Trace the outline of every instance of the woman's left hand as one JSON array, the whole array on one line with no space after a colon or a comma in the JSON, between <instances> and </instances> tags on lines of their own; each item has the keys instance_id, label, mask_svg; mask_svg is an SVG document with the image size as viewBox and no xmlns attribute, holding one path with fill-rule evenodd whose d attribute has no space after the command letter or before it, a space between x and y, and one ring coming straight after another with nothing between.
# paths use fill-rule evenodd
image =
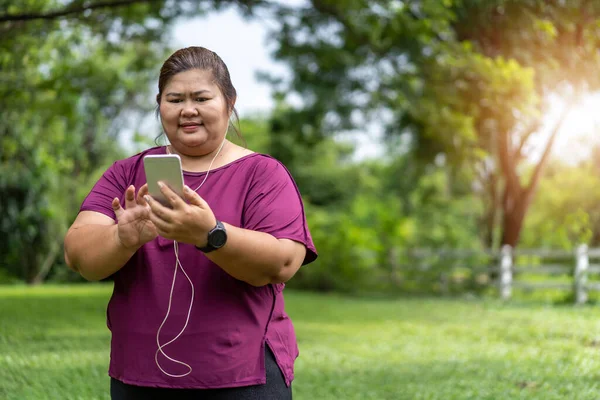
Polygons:
<instances>
[{"instance_id":1,"label":"woman's left hand","mask_svg":"<svg viewBox=\"0 0 600 400\"><path fill-rule=\"evenodd\" d=\"M216 226L216 219L208 203L186 185L184 188L184 200L166 185L159 182L163 195L167 198L172 208L166 207L153 199L148 194L145 198L151 208L150 219L155 226L159 235L165 238L174 240L181 243L187 243L202 247L206 245L208 236L208 232Z\"/></svg>"}]
</instances>

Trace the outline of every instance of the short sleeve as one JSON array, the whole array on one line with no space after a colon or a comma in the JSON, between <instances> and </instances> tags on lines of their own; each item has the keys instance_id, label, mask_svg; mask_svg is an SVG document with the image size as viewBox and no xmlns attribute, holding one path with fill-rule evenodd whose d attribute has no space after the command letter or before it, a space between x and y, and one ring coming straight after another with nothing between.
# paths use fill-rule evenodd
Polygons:
<instances>
[{"instance_id":1,"label":"short sleeve","mask_svg":"<svg viewBox=\"0 0 600 400\"><path fill-rule=\"evenodd\" d=\"M317 259L317 253L308 228L301 195L291 175L285 167L277 160L265 157L256 167L244 205L243 222L243 228L267 233L279 239L290 239L304 244L307 250L303 266Z\"/></svg>"},{"instance_id":2,"label":"short sleeve","mask_svg":"<svg viewBox=\"0 0 600 400\"><path fill-rule=\"evenodd\" d=\"M121 162L115 162L112 166L108 168L99 180L98 180L84 200L79 211L93 211L102 213L116 220L116 216L112 208L112 200L116 197L120 199L122 198L128 185L127 179L127 175Z\"/></svg>"}]
</instances>

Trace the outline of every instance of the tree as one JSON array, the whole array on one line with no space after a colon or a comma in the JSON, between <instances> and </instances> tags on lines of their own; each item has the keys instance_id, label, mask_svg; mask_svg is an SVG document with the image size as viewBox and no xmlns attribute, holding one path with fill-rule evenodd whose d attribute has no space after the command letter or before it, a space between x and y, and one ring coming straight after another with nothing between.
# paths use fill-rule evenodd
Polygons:
<instances>
[{"instance_id":1,"label":"tree","mask_svg":"<svg viewBox=\"0 0 600 400\"><path fill-rule=\"evenodd\" d=\"M0 249L0 268L29 282L41 282L60 258L65 230L74 218L83 196L109 162L120 156L118 141L122 129L154 106L149 92L151 83L155 82L160 65L171 50L168 45L169 29L178 16L196 15L227 6L235 5L248 14L263 1L256 0L206 1L172 1L168 0L124 1L41 0L15 1L0 0L0 55L0 188L0 235L3 239Z\"/></svg>"},{"instance_id":2,"label":"tree","mask_svg":"<svg viewBox=\"0 0 600 400\"><path fill-rule=\"evenodd\" d=\"M499 202L502 210L502 243L516 245L527 212L546 168L557 136L567 115L582 93L599 90L600 80L595 72L600 64L600 59L597 54L600 47L599 32L600 4L586 0L565 2L555 1L490 1L466 0L462 6L457 8L457 18L453 25L457 40L474 43L476 50L490 58L505 58L515 60L522 66L533 70L534 90L539 100L536 105L537 112L520 116L509 125L495 132L495 148L493 154L500 168L482 177L489 182L497 182L500 175L503 179L503 187L488 185L489 195L493 204ZM550 130L550 135L541 152L541 156L528 180L522 173L528 145L533 137L540 132L549 108L548 100L552 94L562 97L566 105Z\"/></svg>"},{"instance_id":3,"label":"tree","mask_svg":"<svg viewBox=\"0 0 600 400\"><path fill-rule=\"evenodd\" d=\"M282 8L279 15L283 27L277 34L278 46L274 55L292 66L292 80L281 87L281 93L297 93L305 102L296 115L320 116L313 125L322 136L362 127L373 120L386 127L388 137L406 136L409 150L416 153L423 162L430 163L442 155L453 178L471 181L485 200L487 211L481 216L485 245L517 244L524 220L547 164L552 147L568 109L556 123L529 182L522 173L533 138L539 135L551 92L564 97L567 104L574 104L578 94L598 88L598 30L600 15L597 5L590 1L485 0L353 1L313 0L310 6L294 10ZM465 190L464 182L451 182L451 190Z\"/></svg>"}]
</instances>

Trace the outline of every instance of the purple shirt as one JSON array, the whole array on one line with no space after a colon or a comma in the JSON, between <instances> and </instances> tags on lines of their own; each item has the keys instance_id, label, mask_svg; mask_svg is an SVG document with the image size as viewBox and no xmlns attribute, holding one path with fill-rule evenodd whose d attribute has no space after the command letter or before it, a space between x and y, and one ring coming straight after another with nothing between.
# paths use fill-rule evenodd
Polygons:
<instances>
[{"instance_id":1,"label":"purple shirt","mask_svg":"<svg viewBox=\"0 0 600 400\"><path fill-rule=\"evenodd\" d=\"M175 378L163 374L155 363L156 333L166 314L176 261L172 240L159 237L140 248L121 270L114 274L114 290L107 309L107 324L112 334L109 375L125 383L142 386L177 388L218 388L264 384L266 380L264 363L265 343L271 348L288 385L293 381L293 367L298 351L293 325L284 309L283 284L271 284L261 287L255 287L232 277L211 261L192 245L179 243L179 259L195 288L194 302L188 326L177 340L163 349L168 356L190 365L193 371L185 377ZM290 239L304 244L308 250L303 264L313 262L317 255L307 225L300 194L290 174L280 162L268 156L255 153L213 170L198 193L211 207L217 219L238 227L268 233L279 239ZM149 154L165 154L165 147L155 147L124 160L116 162L106 171L83 202L80 210L99 212L117 220L110 204L115 196L123 200L126 188L133 183L137 191L146 181L142 158ZM168 343L184 326L190 303L191 287L180 269L177 275L169 317L161 330L160 344ZM159 355L160 366L171 374L185 374L188 369ZM193 189L201 183L206 173L183 172L185 183Z\"/></svg>"}]
</instances>

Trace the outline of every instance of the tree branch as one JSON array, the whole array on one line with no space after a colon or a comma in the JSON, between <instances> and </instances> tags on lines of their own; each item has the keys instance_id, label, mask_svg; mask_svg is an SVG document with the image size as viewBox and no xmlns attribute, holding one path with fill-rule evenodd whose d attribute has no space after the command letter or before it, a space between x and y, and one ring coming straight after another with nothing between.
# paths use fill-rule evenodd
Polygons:
<instances>
[{"instance_id":1,"label":"tree branch","mask_svg":"<svg viewBox=\"0 0 600 400\"><path fill-rule=\"evenodd\" d=\"M554 128L544 150L544 152L540 160L536 166L531 178L531 180L526 190L526 196L529 197L534 192L541 177L544 171L552 150L556 137L562 126L567 116L573 107L574 101L569 101L563 110L559 119L554 127Z\"/></svg>"},{"instance_id":2,"label":"tree branch","mask_svg":"<svg viewBox=\"0 0 600 400\"><path fill-rule=\"evenodd\" d=\"M518 161L522 159L523 155L522 152L525 145L529 138L533 133L537 131L540 126L540 120L538 119L530 125L520 138L520 142L518 146L513 153L514 159Z\"/></svg>"},{"instance_id":3,"label":"tree branch","mask_svg":"<svg viewBox=\"0 0 600 400\"><path fill-rule=\"evenodd\" d=\"M113 8L132 5L138 3L155 3L165 1L163 0L117 0L113 1L100 1L96 3L84 3L81 5L75 5L71 4L62 9L43 13L4 14L0 16L0 22L13 22L37 20L49 20L64 17L73 14L79 14L89 10L104 8Z\"/></svg>"},{"instance_id":4,"label":"tree branch","mask_svg":"<svg viewBox=\"0 0 600 400\"><path fill-rule=\"evenodd\" d=\"M577 48L582 48L584 39L584 32L586 27L593 19L590 12L589 8L591 5L589 0L584 0L583 4L581 5L580 9L582 16L580 23L576 23L575 38L575 44Z\"/></svg>"},{"instance_id":5,"label":"tree branch","mask_svg":"<svg viewBox=\"0 0 600 400\"><path fill-rule=\"evenodd\" d=\"M514 161L508 139L509 134L504 132L499 132L497 142L498 160L504 177L505 175L507 192L514 193L519 193L522 189L519 178L516 171L516 164Z\"/></svg>"}]
</instances>

